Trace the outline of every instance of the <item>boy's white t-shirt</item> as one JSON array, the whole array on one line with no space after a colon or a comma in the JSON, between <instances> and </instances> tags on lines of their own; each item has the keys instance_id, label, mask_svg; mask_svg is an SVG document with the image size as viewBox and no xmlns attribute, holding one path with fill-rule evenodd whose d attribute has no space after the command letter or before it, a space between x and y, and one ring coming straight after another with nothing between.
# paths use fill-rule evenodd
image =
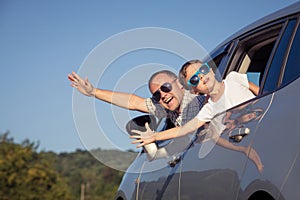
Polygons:
<instances>
[{"instance_id":1,"label":"boy's white t-shirt","mask_svg":"<svg viewBox=\"0 0 300 200\"><path fill-rule=\"evenodd\" d=\"M237 105L255 97L255 96L249 89L249 84L248 79L246 74L242 74L234 71L229 73L225 79L223 80L224 82L225 87L224 92L220 99L216 102L212 102L210 98L208 101L199 112L197 116L197 118L201 121L207 122L211 121L213 117L222 112Z\"/></svg>"}]
</instances>

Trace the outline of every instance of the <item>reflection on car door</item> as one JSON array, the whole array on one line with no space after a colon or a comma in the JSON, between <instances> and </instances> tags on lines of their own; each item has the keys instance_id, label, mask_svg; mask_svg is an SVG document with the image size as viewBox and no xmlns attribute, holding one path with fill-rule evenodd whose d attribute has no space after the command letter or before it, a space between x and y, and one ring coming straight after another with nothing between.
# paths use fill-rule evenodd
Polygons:
<instances>
[{"instance_id":1,"label":"reflection on car door","mask_svg":"<svg viewBox=\"0 0 300 200\"><path fill-rule=\"evenodd\" d=\"M190 145L191 141L189 136L187 136L174 139L164 146L160 147L159 150L164 150L167 154L161 157L157 157L152 160L144 159L144 161L136 191L137 189L137 193L138 199L177 199L178 195L179 187L180 161L181 163L183 153L186 149Z\"/></svg>"},{"instance_id":2,"label":"reflection on car door","mask_svg":"<svg viewBox=\"0 0 300 200\"><path fill-rule=\"evenodd\" d=\"M242 179L245 167L248 160L248 156L250 157L249 162L251 166L255 169L258 175L262 169L262 164L260 160L259 152L252 148L252 141L258 124L264 115L269 106L270 98L267 98L262 101L258 101L254 100L221 114L222 115L224 125L220 125L219 119L216 118L211 121L209 127L198 134L198 137L194 144L185 155L182 166L182 171L180 183L181 187L180 189L181 197L211 199L235 199L241 190L240 186L240 180ZM219 130L220 126L225 126L220 137L216 134L216 130ZM241 139L236 137L241 135Z\"/></svg>"}]
</instances>

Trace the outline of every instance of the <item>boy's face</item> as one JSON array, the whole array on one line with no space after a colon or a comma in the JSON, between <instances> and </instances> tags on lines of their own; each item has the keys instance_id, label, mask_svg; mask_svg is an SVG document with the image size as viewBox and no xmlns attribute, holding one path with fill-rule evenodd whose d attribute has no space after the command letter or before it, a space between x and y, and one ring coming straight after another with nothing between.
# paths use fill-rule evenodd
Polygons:
<instances>
[{"instance_id":1,"label":"boy's face","mask_svg":"<svg viewBox=\"0 0 300 200\"><path fill-rule=\"evenodd\" d=\"M171 77L166 74L158 74L152 81L149 86L150 90L150 91L153 95L156 92L160 92L161 97L158 102L166 109L173 111L178 110L179 112L180 105L183 97L184 91L178 80ZM171 91L167 92L162 91L161 86L165 84L166 83L170 83L172 88Z\"/></svg>"},{"instance_id":2,"label":"boy's face","mask_svg":"<svg viewBox=\"0 0 300 200\"><path fill-rule=\"evenodd\" d=\"M198 76L200 79L199 83L195 86L191 86L192 91L197 94L201 93L204 94L209 94L209 92L210 90L211 92L216 80L214 72L210 69L209 73L205 75L203 74L198 74ZM186 77L185 79L187 83L194 74L195 76L195 74L201 65L200 63L196 63L189 65L186 70Z\"/></svg>"}]
</instances>

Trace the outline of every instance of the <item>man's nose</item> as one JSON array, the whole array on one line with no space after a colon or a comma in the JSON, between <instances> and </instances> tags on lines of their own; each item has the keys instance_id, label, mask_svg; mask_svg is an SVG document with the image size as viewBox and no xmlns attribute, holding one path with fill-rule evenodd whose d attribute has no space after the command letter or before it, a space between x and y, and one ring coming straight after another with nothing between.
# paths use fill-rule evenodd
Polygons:
<instances>
[{"instance_id":1,"label":"man's nose","mask_svg":"<svg viewBox=\"0 0 300 200\"><path fill-rule=\"evenodd\" d=\"M161 95L161 99L165 99L167 94L169 93L167 92L160 91Z\"/></svg>"}]
</instances>

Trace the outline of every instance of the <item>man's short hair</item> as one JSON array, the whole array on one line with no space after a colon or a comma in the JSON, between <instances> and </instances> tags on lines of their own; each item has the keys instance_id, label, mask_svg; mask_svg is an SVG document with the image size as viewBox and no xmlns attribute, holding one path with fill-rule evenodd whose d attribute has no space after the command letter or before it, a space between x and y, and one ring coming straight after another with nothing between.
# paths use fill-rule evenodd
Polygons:
<instances>
[{"instance_id":1,"label":"man's short hair","mask_svg":"<svg viewBox=\"0 0 300 200\"><path fill-rule=\"evenodd\" d=\"M149 80L148 82L148 86L150 90L150 83L154 81L153 80L156 76L160 74L164 74L170 77L171 78L177 79L178 78L176 74L171 71L167 70L163 70L156 72L153 74L152 75Z\"/></svg>"}]
</instances>

